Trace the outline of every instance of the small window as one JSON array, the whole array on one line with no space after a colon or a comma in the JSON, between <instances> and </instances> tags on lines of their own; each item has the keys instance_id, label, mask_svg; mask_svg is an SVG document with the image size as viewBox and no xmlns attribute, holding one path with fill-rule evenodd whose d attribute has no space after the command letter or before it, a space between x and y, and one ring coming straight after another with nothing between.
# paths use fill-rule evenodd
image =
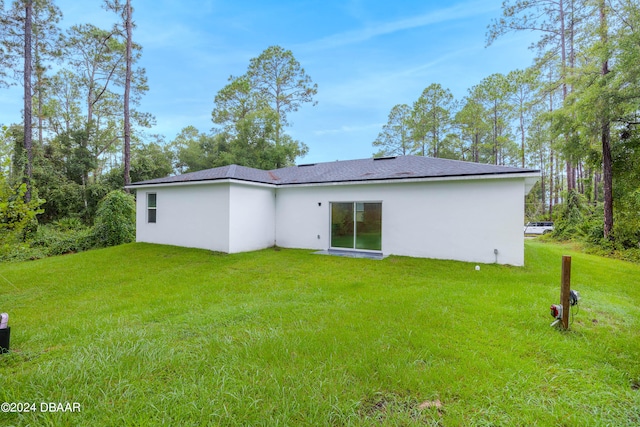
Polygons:
<instances>
[{"instance_id":1,"label":"small window","mask_svg":"<svg viewBox=\"0 0 640 427\"><path fill-rule=\"evenodd\" d=\"M156 223L156 208L157 202L156 197L156 193L147 193L147 215L148 223Z\"/></svg>"}]
</instances>

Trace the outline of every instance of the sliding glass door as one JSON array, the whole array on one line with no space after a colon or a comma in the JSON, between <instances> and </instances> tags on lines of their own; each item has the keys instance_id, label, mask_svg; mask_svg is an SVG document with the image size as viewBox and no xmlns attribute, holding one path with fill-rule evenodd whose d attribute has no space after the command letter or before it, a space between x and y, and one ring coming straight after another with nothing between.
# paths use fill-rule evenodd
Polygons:
<instances>
[{"instance_id":1,"label":"sliding glass door","mask_svg":"<svg viewBox=\"0 0 640 427\"><path fill-rule=\"evenodd\" d=\"M331 247L338 248L354 248L354 203L331 203Z\"/></svg>"},{"instance_id":2,"label":"sliding glass door","mask_svg":"<svg viewBox=\"0 0 640 427\"><path fill-rule=\"evenodd\" d=\"M355 249L376 250L381 251L381 213L382 215L381 203L355 203L356 224L355 235Z\"/></svg>"},{"instance_id":3,"label":"sliding glass door","mask_svg":"<svg viewBox=\"0 0 640 427\"><path fill-rule=\"evenodd\" d=\"M331 248L357 249L379 251L381 250L381 226L382 212L381 203L357 202L335 202L331 204Z\"/></svg>"}]
</instances>

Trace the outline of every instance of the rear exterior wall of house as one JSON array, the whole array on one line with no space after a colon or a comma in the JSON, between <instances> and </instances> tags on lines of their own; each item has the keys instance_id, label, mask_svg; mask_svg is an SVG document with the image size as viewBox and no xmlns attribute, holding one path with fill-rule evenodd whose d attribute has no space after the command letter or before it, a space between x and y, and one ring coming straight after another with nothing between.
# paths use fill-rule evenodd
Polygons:
<instances>
[{"instance_id":1,"label":"rear exterior wall of house","mask_svg":"<svg viewBox=\"0 0 640 427\"><path fill-rule=\"evenodd\" d=\"M292 186L278 188L276 203L276 242L278 246L294 248L327 249L331 247L331 202L376 202L382 205L381 252L386 255L398 255L488 263L524 265L524 238L522 232L522 223L524 216L524 183L522 179L509 179L469 179L454 181L435 181L407 183L307 186Z\"/></svg>"}]
</instances>

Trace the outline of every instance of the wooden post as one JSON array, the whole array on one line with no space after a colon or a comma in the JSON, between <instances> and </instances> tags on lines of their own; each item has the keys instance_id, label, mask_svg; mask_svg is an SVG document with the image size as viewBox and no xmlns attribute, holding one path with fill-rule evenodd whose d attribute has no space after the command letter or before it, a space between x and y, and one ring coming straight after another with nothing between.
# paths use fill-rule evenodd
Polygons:
<instances>
[{"instance_id":1,"label":"wooden post","mask_svg":"<svg viewBox=\"0 0 640 427\"><path fill-rule=\"evenodd\" d=\"M571 256L562 256L562 266L561 297L562 313L562 326L566 331L569 327L570 298L571 269Z\"/></svg>"}]
</instances>

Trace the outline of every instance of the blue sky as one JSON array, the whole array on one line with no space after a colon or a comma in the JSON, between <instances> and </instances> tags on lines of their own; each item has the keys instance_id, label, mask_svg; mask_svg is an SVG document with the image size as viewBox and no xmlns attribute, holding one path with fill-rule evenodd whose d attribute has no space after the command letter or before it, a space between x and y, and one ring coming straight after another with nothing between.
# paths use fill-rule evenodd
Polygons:
<instances>
[{"instance_id":1,"label":"blue sky","mask_svg":"<svg viewBox=\"0 0 640 427\"><path fill-rule=\"evenodd\" d=\"M299 112L289 115L292 126L287 132L309 145L309 154L298 162L306 163L370 157L375 150L372 144L393 106L400 103L412 104L429 84L438 83L452 91L456 99L461 99L469 88L494 72L504 73L531 65L533 54L528 48L535 34L511 34L485 49L486 26L501 13L501 0L470 0L443 2L411 0L387 1L345 0L302 1L188 0L132 0L136 25L133 38L144 47L140 65L146 68L150 90L144 97L140 109L156 115L157 125L147 132L162 134L170 142L184 126L193 125L204 132L212 128L211 115L215 94L226 84L229 76L244 74L250 60L272 44L291 50L313 81L318 84L317 106L304 105ZM56 0L65 15L63 25L88 22L109 28L114 16L100 8L101 1ZM6 124L19 121L21 89L0 90L1 115L0 122Z\"/></svg>"}]
</instances>

